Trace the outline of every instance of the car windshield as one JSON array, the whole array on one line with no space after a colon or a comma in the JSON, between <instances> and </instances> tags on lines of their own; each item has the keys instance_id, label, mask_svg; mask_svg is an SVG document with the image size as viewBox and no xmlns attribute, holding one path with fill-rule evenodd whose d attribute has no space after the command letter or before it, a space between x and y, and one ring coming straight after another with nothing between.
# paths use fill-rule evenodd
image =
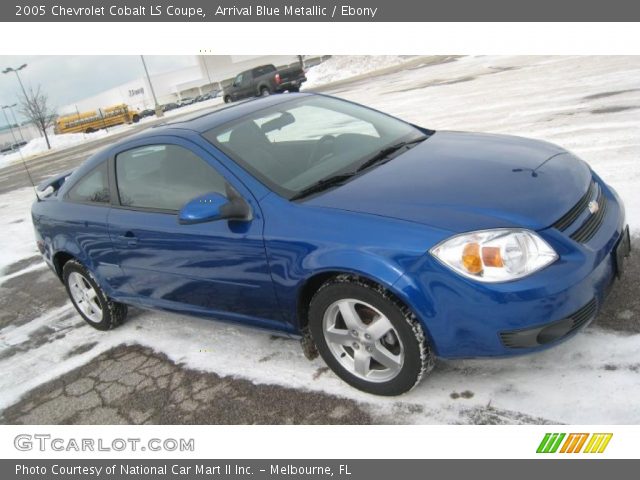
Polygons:
<instances>
[{"instance_id":1,"label":"car windshield","mask_svg":"<svg viewBox=\"0 0 640 480\"><path fill-rule=\"evenodd\" d=\"M422 131L411 125L387 115L352 103L324 96L304 96L259 110L238 120L215 128L204 133L204 137L273 191L288 199L297 198L303 193L319 183L337 176L356 172L361 165L370 168L383 153L394 151L394 146L409 144L427 136Z\"/></svg>"}]
</instances>

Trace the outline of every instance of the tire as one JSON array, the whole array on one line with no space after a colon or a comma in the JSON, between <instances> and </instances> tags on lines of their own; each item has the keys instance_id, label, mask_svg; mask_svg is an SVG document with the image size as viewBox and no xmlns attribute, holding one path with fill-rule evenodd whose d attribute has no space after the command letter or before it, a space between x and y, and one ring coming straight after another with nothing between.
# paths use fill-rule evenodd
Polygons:
<instances>
[{"instance_id":1,"label":"tire","mask_svg":"<svg viewBox=\"0 0 640 480\"><path fill-rule=\"evenodd\" d=\"M127 314L127 306L113 301L106 296L89 271L81 264L74 260L68 260L63 267L63 281L69 296L75 308L89 325L99 330L110 330L122 324ZM96 294L91 299L92 293ZM80 292L84 290L84 295ZM94 314L90 313L93 309Z\"/></svg>"},{"instance_id":2,"label":"tire","mask_svg":"<svg viewBox=\"0 0 640 480\"><path fill-rule=\"evenodd\" d=\"M265 86L264 86L260 88L260 95L261 97L265 97L271 95L271 92L269 88Z\"/></svg>"},{"instance_id":3,"label":"tire","mask_svg":"<svg viewBox=\"0 0 640 480\"><path fill-rule=\"evenodd\" d=\"M96 129L95 129L91 127L87 128L84 132L88 134L96 132Z\"/></svg>"},{"instance_id":4,"label":"tire","mask_svg":"<svg viewBox=\"0 0 640 480\"><path fill-rule=\"evenodd\" d=\"M224 103L226 103L227 104L232 102L232 100L231 96L228 95L224 97Z\"/></svg>"},{"instance_id":5,"label":"tire","mask_svg":"<svg viewBox=\"0 0 640 480\"><path fill-rule=\"evenodd\" d=\"M140 120L140 116L136 114L134 114L132 118L133 123L138 123Z\"/></svg>"},{"instance_id":6,"label":"tire","mask_svg":"<svg viewBox=\"0 0 640 480\"><path fill-rule=\"evenodd\" d=\"M354 276L341 275L324 284L312 298L309 308L309 330L320 355L336 375L355 388L373 394L387 396L400 395L414 388L434 366L434 356L419 322L413 313L381 287ZM356 313L347 323L344 319L342 311Z\"/></svg>"}]
</instances>

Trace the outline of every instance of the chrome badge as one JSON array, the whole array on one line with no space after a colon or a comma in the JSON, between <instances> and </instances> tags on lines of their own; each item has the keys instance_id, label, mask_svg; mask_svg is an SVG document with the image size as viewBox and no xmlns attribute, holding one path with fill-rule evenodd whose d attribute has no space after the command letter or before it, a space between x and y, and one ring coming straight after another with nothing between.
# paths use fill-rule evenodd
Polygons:
<instances>
[{"instance_id":1,"label":"chrome badge","mask_svg":"<svg viewBox=\"0 0 640 480\"><path fill-rule=\"evenodd\" d=\"M591 214L594 214L598 212L599 210L599 206L597 202L595 201L590 201L588 204L588 209Z\"/></svg>"}]
</instances>

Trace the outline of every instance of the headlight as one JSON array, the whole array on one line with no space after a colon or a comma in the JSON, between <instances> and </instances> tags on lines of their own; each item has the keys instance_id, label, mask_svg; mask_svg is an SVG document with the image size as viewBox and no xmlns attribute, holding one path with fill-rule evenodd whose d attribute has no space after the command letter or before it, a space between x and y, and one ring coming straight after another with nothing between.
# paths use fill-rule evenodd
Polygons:
<instances>
[{"instance_id":1,"label":"headlight","mask_svg":"<svg viewBox=\"0 0 640 480\"><path fill-rule=\"evenodd\" d=\"M533 273L553 263L558 257L557 253L538 235L534 231L507 229L494 229L468 233L455 236L439 244L430 250L430 253L443 263L462 275L484 282L502 282L518 279Z\"/></svg>"}]
</instances>

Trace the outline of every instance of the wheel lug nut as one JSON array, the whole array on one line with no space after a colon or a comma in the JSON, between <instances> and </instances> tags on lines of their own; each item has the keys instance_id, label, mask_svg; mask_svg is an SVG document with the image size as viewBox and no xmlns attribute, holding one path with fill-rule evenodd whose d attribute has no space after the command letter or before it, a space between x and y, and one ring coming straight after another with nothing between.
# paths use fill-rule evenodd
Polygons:
<instances>
[{"instance_id":1,"label":"wheel lug nut","mask_svg":"<svg viewBox=\"0 0 640 480\"><path fill-rule=\"evenodd\" d=\"M359 350L360 346L357 342L353 342L353 348L357 350L358 348Z\"/></svg>"},{"instance_id":2,"label":"wheel lug nut","mask_svg":"<svg viewBox=\"0 0 640 480\"><path fill-rule=\"evenodd\" d=\"M369 340L371 339L371 335L367 333L364 335L365 339Z\"/></svg>"},{"instance_id":3,"label":"wheel lug nut","mask_svg":"<svg viewBox=\"0 0 640 480\"><path fill-rule=\"evenodd\" d=\"M366 350L367 352L371 352L373 351L372 347L368 346L367 345Z\"/></svg>"},{"instance_id":4,"label":"wheel lug nut","mask_svg":"<svg viewBox=\"0 0 640 480\"><path fill-rule=\"evenodd\" d=\"M356 331L355 329L351 331L352 335L357 337L358 335L357 329Z\"/></svg>"}]
</instances>

